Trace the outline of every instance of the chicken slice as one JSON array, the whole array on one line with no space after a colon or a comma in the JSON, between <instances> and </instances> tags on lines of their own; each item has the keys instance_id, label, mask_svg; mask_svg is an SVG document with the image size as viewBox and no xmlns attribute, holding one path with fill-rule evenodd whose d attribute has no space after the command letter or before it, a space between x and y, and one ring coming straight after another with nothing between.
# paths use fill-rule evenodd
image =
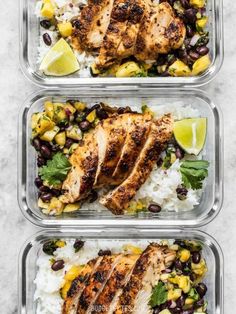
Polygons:
<instances>
[{"instance_id":1,"label":"chicken slice","mask_svg":"<svg viewBox=\"0 0 236 314\"><path fill-rule=\"evenodd\" d=\"M90 192L93 186L95 178L98 162L98 152L96 138L93 130L85 135L84 139L73 154L71 155L70 160L72 167L66 179L63 183L62 188L64 191L64 195L60 197L63 203L72 203L79 200L86 198Z\"/></svg>"},{"instance_id":2,"label":"chicken slice","mask_svg":"<svg viewBox=\"0 0 236 314\"><path fill-rule=\"evenodd\" d=\"M133 55L134 54L136 42L141 23L145 11L147 6L147 2L143 0L137 0L132 6L130 12L127 25L126 30L123 34L121 42L117 50L117 58L120 59L126 58Z\"/></svg>"},{"instance_id":3,"label":"chicken slice","mask_svg":"<svg viewBox=\"0 0 236 314\"><path fill-rule=\"evenodd\" d=\"M175 16L175 14L171 6L166 2L164 2L158 5L153 5L150 9L146 11L142 22L142 26L137 37L135 53L135 57L139 60L144 61L157 59L158 54L165 54L171 51L171 49L176 49L181 47L184 41L186 33L186 29L182 20Z\"/></svg>"},{"instance_id":4,"label":"chicken slice","mask_svg":"<svg viewBox=\"0 0 236 314\"><path fill-rule=\"evenodd\" d=\"M117 50L122 40L122 37L126 29L131 8L132 4L135 0L114 0L113 8L112 11L109 25L106 32L102 45L100 49L99 55L96 61L96 67L99 69L103 69L108 67L116 61L117 61Z\"/></svg>"},{"instance_id":5,"label":"chicken slice","mask_svg":"<svg viewBox=\"0 0 236 314\"><path fill-rule=\"evenodd\" d=\"M94 50L100 48L101 46L110 21L110 17L113 6L113 0L94 0L89 2L89 4L82 9L81 14L76 25L80 25L73 33L72 37L78 39L79 45L82 49L87 51L90 50ZM72 42L74 41L72 38Z\"/></svg>"},{"instance_id":6,"label":"chicken slice","mask_svg":"<svg viewBox=\"0 0 236 314\"><path fill-rule=\"evenodd\" d=\"M90 314L93 309L93 305L96 300L96 299L100 292L102 290L114 269L115 267L122 255L112 255L110 256L106 255L108 256L103 256L103 257L99 265L96 270L90 277L86 284L86 286L81 295L78 304L77 310L77 314Z\"/></svg>"},{"instance_id":7,"label":"chicken slice","mask_svg":"<svg viewBox=\"0 0 236 314\"><path fill-rule=\"evenodd\" d=\"M130 121L128 131L119 160L113 174L113 179L119 184L125 180L128 176L132 170L135 164L135 162L146 140L150 130L152 116L148 114L143 115L141 114L137 114L135 115L129 115Z\"/></svg>"},{"instance_id":8,"label":"chicken slice","mask_svg":"<svg viewBox=\"0 0 236 314\"><path fill-rule=\"evenodd\" d=\"M139 256L140 255L124 255L120 260L114 269L110 277L105 286L99 295L94 305L93 304L93 309L92 314L100 313L101 314L112 314L115 308L118 301L120 294L121 296L123 286L125 285L131 276L131 272Z\"/></svg>"},{"instance_id":9,"label":"chicken slice","mask_svg":"<svg viewBox=\"0 0 236 314\"><path fill-rule=\"evenodd\" d=\"M98 258L92 260L88 262L82 270L79 276L73 281L69 290L67 294L67 298L65 300L63 305L62 314L76 314L78 305L79 299L90 277L96 270L102 259L102 257L98 257Z\"/></svg>"},{"instance_id":10,"label":"chicken slice","mask_svg":"<svg viewBox=\"0 0 236 314\"><path fill-rule=\"evenodd\" d=\"M133 121L140 119L140 114L130 113L127 113L119 115L114 115L109 118L104 120L97 126L96 131L96 140L98 144L98 164L96 176L94 184L95 187L101 187L105 185L117 185L121 183L119 177L116 178L112 176L114 172L121 157L123 161L122 151L123 153L123 147L124 147L129 130ZM136 137L137 143L140 137L137 133ZM145 128L143 126L143 131Z\"/></svg>"},{"instance_id":11,"label":"chicken slice","mask_svg":"<svg viewBox=\"0 0 236 314\"><path fill-rule=\"evenodd\" d=\"M164 115L164 116L151 124L151 129L145 144L138 157L135 165L131 173L125 181L112 191L100 199L100 203L105 206L115 214L118 215L124 214L124 210L128 207L129 203L143 183L145 182L153 168L154 165L163 149L164 145L171 137L173 133L173 120L171 115Z\"/></svg>"},{"instance_id":12,"label":"chicken slice","mask_svg":"<svg viewBox=\"0 0 236 314\"><path fill-rule=\"evenodd\" d=\"M169 267L174 260L176 255L175 251L171 250L166 246L161 246L155 243L151 243L140 256L135 265L130 279L126 285L123 289L123 292L119 299L119 302L113 314L139 314L143 313L147 314L151 313L150 308L148 304L152 293L152 289L158 282L162 271Z\"/></svg>"}]
</instances>

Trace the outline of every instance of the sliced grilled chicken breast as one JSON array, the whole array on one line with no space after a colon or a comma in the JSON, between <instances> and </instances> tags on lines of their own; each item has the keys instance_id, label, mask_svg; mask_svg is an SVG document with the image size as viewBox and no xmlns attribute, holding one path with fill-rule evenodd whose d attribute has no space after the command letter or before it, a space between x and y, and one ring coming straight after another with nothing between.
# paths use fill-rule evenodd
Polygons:
<instances>
[{"instance_id":1,"label":"sliced grilled chicken breast","mask_svg":"<svg viewBox=\"0 0 236 314\"><path fill-rule=\"evenodd\" d=\"M135 0L114 0L113 8L112 10L110 22L101 47L100 50L99 55L96 61L96 65L98 69L103 68L101 69L108 67L116 61L117 50L122 40L122 37L126 29L131 8L132 4Z\"/></svg>"},{"instance_id":2,"label":"sliced grilled chicken breast","mask_svg":"<svg viewBox=\"0 0 236 314\"><path fill-rule=\"evenodd\" d=\"M67 297L63 305L62 314L76 314L78 305L79 299L90 277L96 270L102 259L102 257L98 257L98 258L92 260L88 262L83 269L78 277L73 281L69 290L67 294Z\"/></svg>"},{"instance_id":3,"label":"sliced grilled chicken breast","mask_svg":"<svg viewBox=\"0 0 236 314\"><path fill-rule=\"evenodd\" d=\"M135 1L131 8L129 16L127 25L126 30L123 34L121 42L117 50L117 58L119 59L123 59L133 55L134 54L136 42L141 23L144 13L146 9L146 2L143 0L139 0Z\"/></svg>"},{"instance_id":4,"label":"sliced grilled chicken breast","mask_svg":"<svg viewBox=\"0 0 236 314\"><path fill-rule=\"evenodd\" d=\"M97 297L105 285L116 265L121 257L121 255L112 255L110 256L104 256L101 261L95 272L92 274L86 284L86 286L83 291L80 297L78 304L77 310L77 314L90 314L93 309L93 305L96 300Z\"/></svg>"},{"instance_id":5,"label":"sliced grilled chicken breast","mask_svg":"<svg viewBox=\"0 0 236 314\"><path fill-rule=\"evenodd\" d=\"M96 301L93 306L92 314L100 313L101 314L112 314L115 308L118 301L120 294L121 296L123 286L126 284L130 277L133 268L139 256L140 255L124 255L118 262L105 286L99 295Z\"/></svg>"},{"instance_id":6,"label":"sliced grilled chicken breast","mask_svg":"<svg viewBox=\"0 0 236 314\"><path fill-rule=\"evenodd\" d=\"M119 299L119 302L113 314L124 314L122 313L131 314L150 313L150 309L148 305L151 295L152 289L158 282L162 271L166 269L170 262L174 260L176 253L164 246L160 246L155 243L151 243L140 256L135 265L130 279L126 285L123 289L123 292Z\"/></svg>"},{"instance_id":7,"label":"sliced grilled chicken breast","mask_svg":"<svg viewBox=\"0 0 236 314\"><path fill-rule=\"evenodd\" d=\"M123 214L125 209L128 207L129 203L143 183L145 182L160 154L163 149L163 145L170 139L173 133L173 121L171 115L166 115L151 124L151 129L149 133L148 137L144 146L140 153L135 165L131 173L126 180L122 183L116 188L105 196L100 199L100 203L105 206L115 214L118 215Z\"/></svg>"},{"instance_id":8,"label":"sliced grilled chicken breast","mask_svg":"<svg viewBox=\"0 0 236 314\"><path fill-rule=\"evenodd\" d=\"M95 178L98 162L98 152L96 138L93 131L86 134L83 141L76 150L70 157L70 161L72 168L63 184L62 189L64 190L64 194L61 198L62 203L72 203L76 201L80 200L88 196L93 186Z\"/></svg>"},{"instance_id":9,"label":"sliced grilled chicken breast","mask_svg":"<svg viewBox=\"0 0 236 314\"><path fill-rule=\"evenodd\" d=\"M98 164L96 176L94 184L95 187L100 187L106 185L119 185L122 181L122 176L119 175L123 165L124 169L124 160L126 157L126 166L130 169L137 157L139 148L137 148L138 145L142 145L143 142L142 135L144 139L149 128L147 122L151 119L150 115L144 115L133 113L126 113L119 115L114 115L109 118L102 121L96 128L96 140L98 144ZM136 145L136 149L127 159L127 153L131 151L127 146L127 140L134 150ZM134 131L134 123L136 127Z\"/></svg>"},{"instance_id":10,"label":"sliced grilled chicken breast","mask_svg":"<svg viewBox=\"0 0 236 314\"><path fill-rule=\"evenodd\" d=\"M186 33L186 29L184 25L183 21L176 17L174 12L171 6L166 1L158 5L150 7L150 10L147 10L143 19L142 27L139 32L137 38L135 56L138 60L144 61L149 60L156 60L158 54L168 53L172 49L176 49L181 47L184 41Z\"/></svg>"},{"instance_id":11,"label":"sliced grilled chicken breast","mask_svg":"<svg viewBox=\"0 0 236 314\"><path fill-rule=\"evenodd\" d=\"M80 16L77 23L79 26L73 33L72 38L79 38L80 47L85 50L94 50L101 47L102 43L110 21L110 17L113 6L113 0L93 0L88 2L90 3L83 8Z\"/></svg>"},{"instance_id":12,"label":"sliced grilled chicken breast","mask_svg":"<svg viewBox=\"0 0 236 314\"><path fill-rule=\"evenodd\" d=\"M136 115L127 114L130 121L128 131L119 160L114 171L113 176L113 180L119 184L125 180L128 176L132 170L139 154L142 149L150 130L152 116L148 114L143 115L141 114L134 114Z\"/></svg>"}]
</instances>

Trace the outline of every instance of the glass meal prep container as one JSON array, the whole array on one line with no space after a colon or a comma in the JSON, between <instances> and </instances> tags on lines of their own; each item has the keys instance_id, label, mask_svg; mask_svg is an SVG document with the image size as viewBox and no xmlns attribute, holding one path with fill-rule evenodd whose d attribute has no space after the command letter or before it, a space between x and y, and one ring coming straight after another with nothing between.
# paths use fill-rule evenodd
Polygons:
<instances>
[{"instance_id":1,"label":"glass meal prep container","mask_svg":"<svg viewBox=\"0 0 236 314\"><path fill-rule=\"evenodd\" d=\"M146 240L152 242L163 240L182 239L199 241L203 248L202 253L209 268L204 281L208 289L205 297L208 303L208 314L223 314L223 257L222 252L218 244L214 239L204 232L195 230L171 229L156 229L148 230L143 228L139 229L132 228L128 230L126 229L99 229L83 228L79 231L74 229L66 230L49 230L39 232L26 242L21 251L19 258L18 287L19 288L18 309L18 314L31 314L36 313L36 302L34 302L35 285L34 281L37 271L37 267L36 262L43 244L47 241L52 239L71 240L77 239L88 240L103 240L107 241L116 240L123 242L139 240Z\"/></svg>"},{"instance_id":2,"label":"glass meal prep container","mask_svg":"<svg viewBox=\"0 0 236 314\"><path fill-rule=\"evenodd\" d=\"M35 9L36 1L24 0L20 0L20 59L21 67L24 73L30 80L39 85L45 87L67 87L69 88L79 86L96 86L103 87L108 85L113 86L133 85L138 86L185 86L183 85L199 86L209 82L216 74L220 69L223 59L223 49L222 0L208 0L206 14L209 18L208 22L209 40L208 46L210 50L210 54L212 62L209 68L201 75L193 77L143 77L123 78L101 77L97 78L93 77L82 77L80 78L75 74L65 77L46 76L39 71L39 64L37 64L38 49L40 37L40 29L39 20L35 13Z\"/></svg>"},{"instance_id":3,"label":"glass meal prep container","mask_svg":"<svg viewBox=\"0 0 236 314\"><path fill-rule=\"evenodd\" d=\"M170 226L183 226L194 227L206 224L214 218L221 209L223 184L222 179L223 172L222 161L222 132L221 115L217 106L202 91L194 90L144 89L115 91L105 90L81 91L63 91L53 90L41 91L33 95L27 100L22 108L19 119L19 123L18 188L18 199L20 207L25 217L35 224L44 227L72 227L88 225L121 226L157 226L161 227ZM34 184L34 180L37 174L37 168L36 153L31 144L31 115L42 110L43 104L46 100L62 102L68 99L78 99L89 103L94 102L104 101L110 104L124 103L125 105L137 103L141 104L141 101L155 101L157 106L174 102L180 105L184 105L191 104L191 108L197 108L201 116L206 117L208 121L207 135L205 147L202 153L202 158L210 161L209 174L199 204L191 210L187 211L172 212L162 211L160 213L142 212L129 215L116 216L108 210L100 211L88 210L84 204L78 212L63 214L59 216L51 216L43 214L37 205L38 197L37 189Z\"/></svg>"}]
</instances>

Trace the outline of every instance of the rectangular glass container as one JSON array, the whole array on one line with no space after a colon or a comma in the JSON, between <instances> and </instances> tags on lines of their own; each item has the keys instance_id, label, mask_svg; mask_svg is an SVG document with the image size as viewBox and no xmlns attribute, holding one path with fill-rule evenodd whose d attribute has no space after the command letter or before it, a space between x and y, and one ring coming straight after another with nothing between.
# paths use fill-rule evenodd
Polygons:
<instances>
[{"instance_id":1,"label":"rectangular glass container","mask_svg":"<svg viewBox=\"0 0 236 314\"><path fill-rule=\"evenodd\" d=\"M80 78L75 74L65 77L54 77L46 76L39 72L39 66L37 63L37 48L39 44L40 28L39 21L35 14L35 5L36 1L24 0L20 0L20 61L21 67L25 75L33 82L38 85L45 87L54 87L69 88L81 86L95 86L103 88L108 85L114 87L116 86L131 85L142 87L143 86L158 86L162 87L171 86L199 86L208 83L216 75L220 68L223 60L223 17L222 0L207 0L207 14L209 18L208 22L209 40L209 48L212 62L208 70L201 75L194 77L149 77L133 78L91 77Z\"/></svg>"},{"instance_id":2,"label":"rectangular glass container","mask_svg":"<svg viewBox=\"0 0 236 314\"><path fill-rule=\"evenodd\" d=\"M35 224L44 227L72 227L89 225L98 226L148 226L152 227L179 226L194 227L204 225L213 219L217 214L221 208L223 188L222 143L222 130L221 115L217 106L210 100L206 94L201 91L193 90L145 89L113 91L105 90L86 91L64 91L52 90L42 91L29 97L22 108L19 119L18 180L18 199L20 207L25 217ZM155 101L157 106L176 102L180 105L189 104L194 108L198 108L201 116L208 118L207 138L202 158L210 161L209 174L200 202L193 210L178 212L161 212L158 214L147 212L138 213L134 215L115 216L109 210L98 212L86 210L86 206L82 207L78 212L70 215L52 216L45 215L38 207L37 202L38 197L37 190L34 184L34 180L37 174L36 153L30 143L31 135L31 128L30 123L32 113L42 110L44 101L49 100L59 102L68 100L66 99L78 99L82 101L92 102L107 101L112 104L121 103L127 105L132 102L139 104L143 101Z\"/></svg>"},{"instance_id":3,"label":"rectangular glass container","mask_svg":"<svg viewBox=\"0 0 236 314\"><path fill-rule=\"evenodd\" d=\"M223 257L222 252L217 242L207 234L201 231L194 230L172 229L154 229L150 230L144 229L112 229L108 228L104 229L84 229L79 230L49 230L38 233L25 243L21 251L19 258L18 286L19 290L18 297L18 314L32 314L36 313L36 304L34 298L35 287L33 283L36 275L37 269L36 263L38 255L44 242L51 239L64 239L103 240L114 240L125 241L140 240L157 241L159 240L186 239L199 241L203 247L203 255L208 266L208 271L204 281L208 288L206 298L208 302L208 314L223 314Z\"/></svg>"}]
</instances>

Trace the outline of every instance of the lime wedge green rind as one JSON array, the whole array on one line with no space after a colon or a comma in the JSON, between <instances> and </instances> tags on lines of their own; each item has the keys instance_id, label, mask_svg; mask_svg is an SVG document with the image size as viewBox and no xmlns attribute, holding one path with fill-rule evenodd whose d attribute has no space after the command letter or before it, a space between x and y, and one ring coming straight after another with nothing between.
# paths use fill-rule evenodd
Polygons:
<instances>
[{"instance_id":1,"label":"lime wedge green rind","mask_svg":"<svg viewBox=\"0 0 236 314\"><path fill-rule=\"evenodd\" d=\"M200 153L204 146L206 138L207 128L207 119L205 118L194 118L192 119L185 119L178 121L177 120L174 124L174 135L177 142L182 149L189 154L197 155Z\"/></svg>"},{"instance_id":2,"label":"lime wedge green rind","mask_svg":"<svg viewBox=\"0 0 236 314\"><path fill-rule=\"evenodd\" d=\"M71 48L67 42L62 38L48 51L48 52L42 61L42 62L40 66L40 71L47 75L54 76L65 76L73 73L79 70L79 64L77 59Z\"/></svg>"}]
</instances>

